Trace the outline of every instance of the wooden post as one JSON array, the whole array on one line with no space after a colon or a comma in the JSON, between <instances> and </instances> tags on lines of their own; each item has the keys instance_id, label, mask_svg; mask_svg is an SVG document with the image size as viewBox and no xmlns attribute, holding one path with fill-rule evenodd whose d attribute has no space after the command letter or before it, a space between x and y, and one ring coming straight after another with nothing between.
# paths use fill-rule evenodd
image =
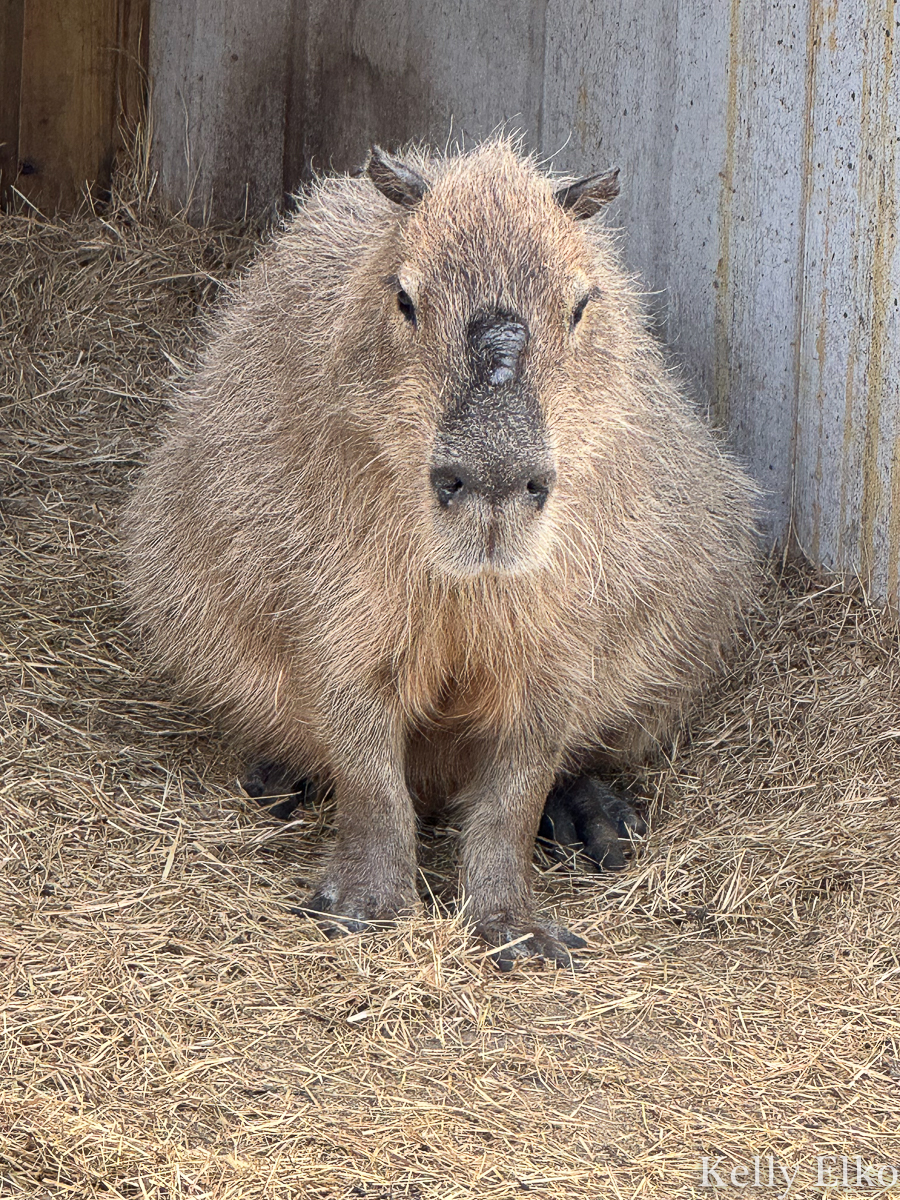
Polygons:
<instances>
[{"instance_id":1,"label":"wooden post","mask_svg":"<svg viewBox=\"0 0 900 1200\"><path fill-rule=\"evenodd\" d=\"M118 117L123 110L133 115L140 109L145 69L149 0L1 0L4 25L0 86L2 90L3 138L10 147L17 140L17 151L6 150L4 182L8 188L15 163L17 168L16 188L41 211L67 210L77 205L87 185L100 195L108 185L118 138ZM17 139L7 133L7 126L16 107L18 120ZM7 58L12 58L11 69L3 71ZM16 80L20 80L16 105Z\"/></svg>"},{"instance_id":2,"label":"wooden post","mask_svg":"<svg viewBox=\"0 0 900 1200\"><path fill-rule=\"evenodd\" d=\"M4 201L18 174L18 151L23 32L25 0L0 0L0 204Z\"/></svg>"}]
</instances>

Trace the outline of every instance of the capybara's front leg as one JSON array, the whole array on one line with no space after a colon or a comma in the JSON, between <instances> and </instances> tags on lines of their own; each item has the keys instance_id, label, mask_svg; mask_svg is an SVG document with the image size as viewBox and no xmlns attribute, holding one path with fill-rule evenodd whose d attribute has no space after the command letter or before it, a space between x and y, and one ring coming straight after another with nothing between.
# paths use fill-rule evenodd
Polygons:
<instances>
[{"instance_id":1,"label":"capybara's front leg","mask_svg":"<svg viewBox=\"0 0 900 1200\"><path fill-rule=\"evenodd\" d=\"M570 965L570 949L585 947L584 940L553 923L539 922L534 919L531 882L534 841L547 794L554 781L556 762L551 750L544 756L535 755L535 745L524 738L506 746L483 765L459 799L464 812L462 853L463 887L477 931L489 944L499 947L495 960L501 969L510 970L517 958L537 958L554 965Z\"/></svg>"},{"instance_id":2,"label":"capybara's front leg","mask_svg":"<svg viewBox=\"0 0 900 1200\"><path fill-rule=\"evenodd\" d=\"M393 720L376 705L360 703L345 711L350 718L334 739L336 748L331 771L337 811L336 838L327 870L307 908L330 918L326 924L330 932L357 932L369 921L388 920L418 907L416 884L416 824L412 801L406 784L402 763L402 742Z\"/></svg>"}]
</instances>

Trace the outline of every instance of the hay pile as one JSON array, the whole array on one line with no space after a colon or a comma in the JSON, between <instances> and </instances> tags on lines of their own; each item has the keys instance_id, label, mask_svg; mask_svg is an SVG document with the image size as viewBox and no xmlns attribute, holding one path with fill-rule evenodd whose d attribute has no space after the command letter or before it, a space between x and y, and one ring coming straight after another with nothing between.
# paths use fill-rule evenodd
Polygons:
<instances>
[{"instance_id":1,"label":"hay pile","mask_svg":"<svg viewBox=\"0 0 900 1200\"><path fill-rule=\"evenodd\" d=\"M900 851L900 663L895 632L864 599L795 569L774 570L736 672L698 718L669 768L644 778L654 830L624 877L586 877L556 866L543 875L548 904L591 941L581 972L494 971L452 911L332 944L289 910L318 864L328 811L301 811L285 826L238 796L229 749L199 715L171 702L165 684L146 675L117 597L116 512L157 424L167 379L194 351L197 317L254 247L239 230L198 230L154 212L136 186L116 193L108 210L54 223L23 214L0 218L2 500L0 504L0 679L0 1194L12 1197L425 1198L702 1196L702 1156L714 1156L720 1178L760 1157L763 1192L785 1194L781 1168L795 1175L791 1196L817 1196L816 1155L847 1155L868 1165L900 1164Z\"/></svg>"}]
</instances>

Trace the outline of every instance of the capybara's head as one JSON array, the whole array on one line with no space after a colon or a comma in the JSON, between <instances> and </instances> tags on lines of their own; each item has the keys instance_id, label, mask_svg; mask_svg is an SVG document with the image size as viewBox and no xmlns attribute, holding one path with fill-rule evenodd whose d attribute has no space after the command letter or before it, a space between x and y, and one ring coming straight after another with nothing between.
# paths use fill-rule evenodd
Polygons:
<instances>
[{"instance_id":1,"label":"capybara's head","mask_svg":"<svg viewBox=\"0 0 900 1200\"><path fill-rule=\"evenodd\" d=\"M370 414L370 430L395 477L403 474L415 500L426 556L437 571L455 576L531 571L548 560L579 462L588 462L595 437L591 409L598 336L607 336L612 321L606 275L622 276L586 234L583 221L617 194L616 172L593 176L560 188L501 140L449 161L394 158L375 148L368 166L368 178L389 202L387 237L361 269L372 286L358 297L354 334L378 312L378 351L364 367L377 378L385 409Z\"/></svg>"}]
</instances>

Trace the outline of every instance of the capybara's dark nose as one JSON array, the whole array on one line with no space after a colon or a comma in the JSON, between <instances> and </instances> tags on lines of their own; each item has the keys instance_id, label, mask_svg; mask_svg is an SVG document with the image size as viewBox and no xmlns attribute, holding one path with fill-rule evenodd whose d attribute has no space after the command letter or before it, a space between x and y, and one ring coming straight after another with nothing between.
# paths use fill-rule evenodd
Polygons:
<instances>
[{"instance_id":1,"label":"capybara's dark nose","mask_svg":"<svg viewBox=\"0 0 900 1200\"><path fill-rule=\"evenodd\" d=\"M524 500L539 511L544 505L555 481L555 472L544 463L497 464L493 469L477 469L464 464L452 462L433 466L430 475L431 484L442 507L447 508L459 507L472 497L480 497L494 505L513 500Z\"/></svg>"}]
</instances>

